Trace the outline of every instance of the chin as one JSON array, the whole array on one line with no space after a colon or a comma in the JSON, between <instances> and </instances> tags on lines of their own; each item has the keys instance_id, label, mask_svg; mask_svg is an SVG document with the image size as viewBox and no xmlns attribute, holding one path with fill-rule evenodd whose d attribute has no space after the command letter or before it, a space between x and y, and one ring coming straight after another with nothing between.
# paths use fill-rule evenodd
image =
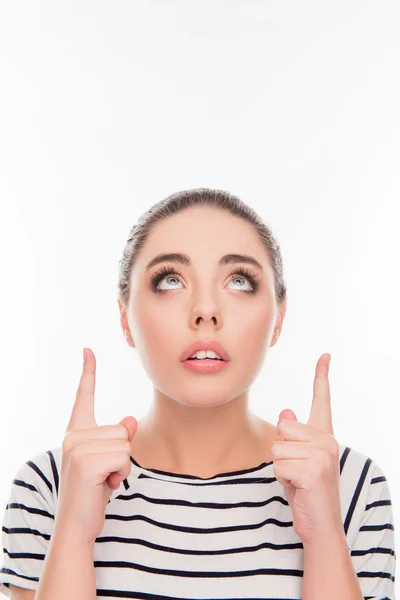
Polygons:
<instances>
[{"instance_id":1,"label":"chin","mask_svg":"<svg viewBox=\"0 0 400 600\"><path fill-rule=\"evenodd\" d=\"M193 384L189 384L184 390L183 386L178 389L165 388L158 388L162 394L178 403L189 407L198 408L204 408L224 405L236 397L239 394L233 390L227 390L226 385L221 386L221 390L218 390L218 385L211 388L210 384L208 387L196 386L195 390Z\"/></svg>"},{"instance_id":2,"label":"chin","mask_svg":"<svg viewBox=\"0 0 400 600\"><path fill-rule=\"evenodd\" d=\"M234 398L221 398L221 396L215 397L203 396L199 397L193 397L194 396L181 398L183 397L174 398L177 402L181 404L189 407L198 408L209 408L214 407L221 406L231 401Z\"/></svg>"}]
</instances>

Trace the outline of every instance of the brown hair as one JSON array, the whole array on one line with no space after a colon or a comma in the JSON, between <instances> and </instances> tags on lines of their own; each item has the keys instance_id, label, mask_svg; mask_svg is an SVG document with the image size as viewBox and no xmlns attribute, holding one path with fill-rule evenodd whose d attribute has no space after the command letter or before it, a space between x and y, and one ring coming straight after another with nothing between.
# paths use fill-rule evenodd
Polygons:
<instances>
[{"instance_id":1,"label":"brown hair","mask_svg":"<svg viewBox=\"0 0 400 600\"><path fill-rule=\"evenodd\" d=\"M247 205L238 197L225 190L205 188L199 188L180 191L172 194L156 203L140 217L137 224L133 226L123 251L123 255L119 263L118 297L123 307L127 308L129 304L132 268L149 235L153 225L157 222L190 207L200 205L208 205L225 210L236 216L240 217L254 226L268 254L274 274L276 299L279 307L286 300L287 289L283 276L283 266L280 247L270 228L266 225L256 211Z\"/></svg>"}]
</instances>

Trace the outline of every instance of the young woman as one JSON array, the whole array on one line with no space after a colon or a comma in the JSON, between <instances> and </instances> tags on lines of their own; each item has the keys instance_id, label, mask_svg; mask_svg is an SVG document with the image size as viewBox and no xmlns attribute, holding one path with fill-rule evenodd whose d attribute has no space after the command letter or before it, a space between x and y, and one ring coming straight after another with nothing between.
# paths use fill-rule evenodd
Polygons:
<instances>
[{"instance_id":1,"label":"young woman","mask_svg":"<svg viewBox=\"0 0 400 600\"><path fill-rule=\"evenodd\" d=\"M35 456L21 467L14 481L3 524L3 566L0 576L0 592L20 598L42 600L70 598L77 600L100 598L284 598L313 600L319 596L329 600L327 590L339 585L335 598L394 598L395 558L393 520L389 490L385 476L375 461L335 441L332 426L326 354L318 360L314 385L314 397L308 424L299 423L291 409L280 410L280 426L262 419L249 409L249 389L260 371L270 348L276 345L283 327L287 298L279 243L257 213L229 192L201 188L176 193L153 206L132 229L120 263L118 303L122 330L128 344L137 351L153 386L152 408L141 420L128 416L117 425L98 427L94 419L95 354L89 349L63 445Z\"/></svg>"}]
</instances>

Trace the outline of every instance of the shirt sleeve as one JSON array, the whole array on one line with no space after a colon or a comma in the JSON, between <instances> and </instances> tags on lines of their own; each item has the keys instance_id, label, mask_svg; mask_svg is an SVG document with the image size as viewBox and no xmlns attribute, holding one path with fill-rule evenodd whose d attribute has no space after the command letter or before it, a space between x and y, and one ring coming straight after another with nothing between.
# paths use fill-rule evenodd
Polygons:
<instances>
[{"instance_id":1,"label":"shirt sleeve","mask_svg":"<svg viewBox=\"0 0 400 600\"><path fill-rule=\"evenodd\" d=\"M378 464L372 461L368 483L367 497L360 525L351 549L351 556L365 600L395 600L395 577L396 563L394 523L390 491L386 477Z\"/></svg>"},{"instance_id":2,"label":"shirt sleeve","mask_svg":"<svg viewBox=\"0 0 400 600\"><path fill-rule=\"evenodd\" d=\"M22 465L18 470L12 483L7 504L3 515L2 538L3 553L0 574L0 592L10 598L10 584L32 590L37 590L55 519L53 490L54 480L52 473L55 464L53 454L49 451L36 456Z\"/></svg>"}]
</instances>

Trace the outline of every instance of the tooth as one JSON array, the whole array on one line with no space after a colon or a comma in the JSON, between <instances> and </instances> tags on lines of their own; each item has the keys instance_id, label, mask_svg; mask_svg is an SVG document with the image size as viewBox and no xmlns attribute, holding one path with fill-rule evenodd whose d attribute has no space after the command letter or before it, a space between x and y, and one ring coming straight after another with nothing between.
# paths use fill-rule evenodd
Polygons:
<instances>
[{"instance_id":1,"label":"tooth","mask_svg":"<svg viewBox=\"0 0 400 600\"><path fill-rule=\"evenodd\" d=\"M200 360L208 359L215 360L222 360L214 351L210 350L205 351L203 350L204 351L199 351L192 355L190 358ZM208 356L208 354L213 354L216 356Z\"/></svg>"}]
</instances>

